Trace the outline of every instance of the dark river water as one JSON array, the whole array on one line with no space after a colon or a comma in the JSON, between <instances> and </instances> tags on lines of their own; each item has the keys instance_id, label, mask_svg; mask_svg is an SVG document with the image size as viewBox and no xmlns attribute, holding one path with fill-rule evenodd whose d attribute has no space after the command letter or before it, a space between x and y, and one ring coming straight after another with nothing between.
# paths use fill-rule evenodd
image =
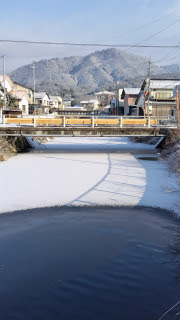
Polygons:
<instances>
[{"instance_id":1,"label":"dark river water","mask_svg":"<svg viewBox=\"0 0 180 320\"><path fill-rule=\"evenodd\" d=\"M92 319L103 320L157 320L170 308L180 300L180 222L171 213L156 209L140 208L45 208L1 215L0 220L0 319L35 320L67 319L80 320ZM162 319L179 319L180 308L176 307Z\"/></svg>"}]
</instances>

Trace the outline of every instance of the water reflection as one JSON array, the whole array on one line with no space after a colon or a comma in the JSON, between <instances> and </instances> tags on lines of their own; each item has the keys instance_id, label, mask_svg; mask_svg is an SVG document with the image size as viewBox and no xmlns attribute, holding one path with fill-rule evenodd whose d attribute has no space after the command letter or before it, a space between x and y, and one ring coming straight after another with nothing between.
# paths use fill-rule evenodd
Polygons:
<instances>
[{"instance_id":1,"label":"water reflection","mask_svg":"<svg viewBox=\"0 0 180 320\"><path fill-rule=\"evenodd\" d=\"M0 318L4 320L9 319L96 319L105 320L123 319L130 320L158 319L167 309L178 301L180 285L179 280L180 275L179 271L180 261L179 256L180 224L178 220L169 213L162 210L143 208L104 208L50 208L24 211L0 216ZM175 311L179 310L178 306L171 313L171 319L176 316ZM170 318L168 313L166 320Z\"/></svg>"}]
</instances>

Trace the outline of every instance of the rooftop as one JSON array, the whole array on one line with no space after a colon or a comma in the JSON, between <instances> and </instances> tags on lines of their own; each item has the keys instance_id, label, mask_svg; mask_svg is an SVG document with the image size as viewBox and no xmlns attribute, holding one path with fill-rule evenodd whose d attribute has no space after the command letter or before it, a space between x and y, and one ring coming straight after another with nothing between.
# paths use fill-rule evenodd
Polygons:
<instances>
[{"instance_id":1,"label":"rooftop","mask_svg":"<svg viewBox=\"0 0 180 320\"><path fill-rule=\"evenodd\" d=\"M176 79L151 79L150 84L150 88L153 89L175 89L173 88L177 85L180 85L180 80Z\"/></svg>"},{"instance_id":2,"label":"rooftop","mask_svg":"<svg viewBox=\"0 0 180 320\"><path fill-rule=\"evenodd\" d=\"M20 90L14 90L9 93L13 94L11 95L17 98L18 99L22 100L25 95L26 95L26 91Z\"/></svg>"},{"instance_id":3,"label":"rooftop","mask_svg":"<svg viewBox=\"0 0 180 320\"><path fill-rule=\"evenodd\" d=\"M138 95L141 89L142 88L124 88L124 90L125 94L132 95Z\"/></svg>"},{"instance_id":4,"label":"rooftop","mask_svg":"<svg viewBox=\"0 0 180 320\"><path fill-rule=\"evenodd\" d=\"M55 97L50 96L49 102L53 102L57 100L57 98Z\"/></svg>"},{"instance_id":5,"label":"rooftop","mask_svg":"<svg viewBox=\"0 0 180 320\"><path fill-rule=\"evenodd\" d=\"M48 94L45 92L36 92L34 93L35 99L41 99L46 95Z\"/></svg>"},{"instance_id":6,"label":"rooftop","mask_svg":"<svg viewBox=\"0 0 180 320\"><path fill-rule=\"evenodd\" d=\"M95 95L114 95L114 92L104 91L100 92L95 93Z\"/></svg>"},{"instance_id":7,"label":"rooftop","mask_svg":"<svg viewBox=\"0 0 180 320\"><path fill-rule=\"evenodd\" d=\"M85 100L87 101L82 101L79 103L84 104L93 103L97 103L99 101L97 100Z\"/></svg>"},{"instance_id":8,"label":"rooftop","mask_svg":"<svg viewBox=\"0 0 180 320\"><path fill-rule=\"evenodd\" d=\"M33 89L20 83L16 81L13 81L15 85L18 85L22 87L33 91Z\"/></svg>"}]
</instances>

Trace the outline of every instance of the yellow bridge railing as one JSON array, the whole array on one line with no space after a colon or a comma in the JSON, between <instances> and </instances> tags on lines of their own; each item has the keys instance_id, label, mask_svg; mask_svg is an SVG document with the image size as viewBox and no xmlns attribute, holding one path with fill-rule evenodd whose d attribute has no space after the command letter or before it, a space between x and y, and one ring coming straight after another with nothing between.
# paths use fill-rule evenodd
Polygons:
<instances>
[{"instance_id":1,"label":"yellow bridge railing","mask_svg":"<svg viewBox=\"0 0 180 320\"><path fill-rule=\"evenodd\" d=\"M59 127L81 126L100 127L104 126L113 127L123 127L140 126L144 127L159 126L162 120L161 118L146 117L138 118L125 117L121 117L113 118L115 117L103 118L98 118L94 116L90 117L83 117L63 116L60 118L42 118L37 116L30 118L4 118L3 121L4 125L8 124L23 125L33 125L34 127L43 126L61 126ZM168 127L168 117L164 118Z\"/></svg>"}]
</instances>

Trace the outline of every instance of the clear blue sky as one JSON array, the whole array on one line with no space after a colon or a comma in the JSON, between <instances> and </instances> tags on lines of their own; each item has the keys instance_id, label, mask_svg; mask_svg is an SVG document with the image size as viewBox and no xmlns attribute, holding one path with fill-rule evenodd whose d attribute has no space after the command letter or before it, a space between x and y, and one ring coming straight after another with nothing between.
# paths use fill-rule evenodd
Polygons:
<instances>
[{"instance_id":1,"label":"clear blue sky","mask_svg":"<svg viewBox=\"0 0 180 320\"><path fill-rule=\"evenodd\" d=\"M89 1L85 0L35 0L30 1L18 0L6 0L5 6L1 5L0 34L0 39L33 40L61 42L61 41L76 42L95 42L111 44L109 43L136 43L141 41L179 19L180 17L180 0L128 0L124 1L118 0L93 0ZM17 45L7 44L0 44L0 50L1 54L6 54L6 58L9 69L13 69L18 65L29 63L34 59L69 56L72 55L85 55L95 50L94 48L51 47L43 46ZM179 30L180 28L180 21L178 23L151 39L145 42L145 44L157 44L161 43L170 44L177 44L180 40ZM151 54L154 59L157 59L167 52L151 50L134 49L129 50L130 52L147 56ZM149 24L149 23L161 17L159 21ZM143 28L136 30L144 24L146 24ZM179 10L175 13L169 14L175 10Z\"/></svg>"}]
</instances>

